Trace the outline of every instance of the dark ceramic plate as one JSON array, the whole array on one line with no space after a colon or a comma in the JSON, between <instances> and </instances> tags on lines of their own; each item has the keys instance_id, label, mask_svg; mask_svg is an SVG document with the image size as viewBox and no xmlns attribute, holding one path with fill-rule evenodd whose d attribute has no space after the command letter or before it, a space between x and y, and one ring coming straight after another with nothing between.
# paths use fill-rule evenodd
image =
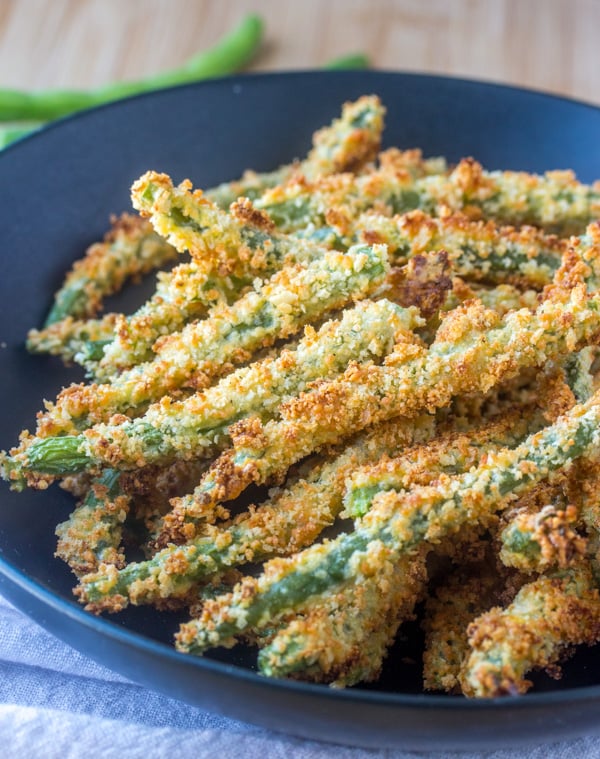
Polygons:
<instances>
[{"instance_id":1,"label":"dark ceramic plate","mask_svg":"<svg viewBox=\"0 0 600 759\"><path fill-rule=\"evenodd\" d=\"M206 187L238 176L247 166L264 171L305 153L313 131L336 115L342 102L365 93L379 93L388 109L385 143L405 147L421 146L426 155L444 154L452 161L472 154L487 167L536 171L572 167L585 182L600 177L600 108L518 89L435 77L372 72L354 73L307 73L240 77L146 95L76 116L12 147L0 155L0 346L0 448L12 445L22 427L31 427L42 398L52 398L62 385L82 377L76 370L66 371L55 360L29 356L22 345L28 328L41 322L68 265L105 230L109 213L129 209L128 190L133 180L149 168L170 173L178 180L189 176L197 186ZM199 660L176 653L170 645L179 618L140 607L107 619L94 618L78 607L72 596L73 577L61 562L53 558L55 525L70 512L71 501L60 489L12 494L2 483L0 516L1 592L51 632L103 664L147 686L206 709L297 735L355 745L415 748L501 747L517 742L548 740L600 729L600 651L581 652L569 662L560 683L539 678L535 691L523 697L486 702L421 694L417 664L406 663L419 650L416 628L396 644L377 687L344 691L262 678L253 671L250 656L237 649Z\"/></svg>"}]
</instances>

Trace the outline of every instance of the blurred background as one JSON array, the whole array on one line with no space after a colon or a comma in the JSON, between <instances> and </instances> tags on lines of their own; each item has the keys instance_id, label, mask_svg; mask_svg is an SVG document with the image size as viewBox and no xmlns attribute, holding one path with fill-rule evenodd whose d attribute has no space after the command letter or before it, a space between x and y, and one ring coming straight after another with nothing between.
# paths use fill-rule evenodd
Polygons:
<instances>
[{"instance_id":1,"label":"blurred background","mask_svg":"<svg viewBox=\"0 0 600 759\"><path fill-rule=\"evenodd\" d=\"M318 67L330 59L351 52L366 53L375 68L431 72L516 84L572 96L600 105L600 0L353 0L51 0L0 0L0 86L21 88L90 87L121 79L139 78L180 64L188 57L210 45L239 22L244 15L253 11L263 16L266 27L264 41L249 70L270 70Z\"/></svg>"}]
</instances>

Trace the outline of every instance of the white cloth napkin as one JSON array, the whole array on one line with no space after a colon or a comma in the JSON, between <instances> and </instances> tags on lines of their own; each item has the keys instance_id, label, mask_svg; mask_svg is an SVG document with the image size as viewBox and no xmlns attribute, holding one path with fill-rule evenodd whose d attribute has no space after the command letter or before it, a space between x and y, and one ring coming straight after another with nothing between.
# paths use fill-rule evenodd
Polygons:
<instances>
[{"instance_id":1,"label":"white cloth napkin","mask_svg":"<svg viewBox=\"0 0 600 759\"><path fill-rule=\"evenodd\" d=\"M113 759L149 759L167 757L258 759L479 759L600 759L600 739L584 737L576 741L488 753L420 753L390 750L370 750L337 746L297 739L217 716L148 690L93 662L50 635L0 597L0 756L31 759Z\"/></svg>"}]
</instances>

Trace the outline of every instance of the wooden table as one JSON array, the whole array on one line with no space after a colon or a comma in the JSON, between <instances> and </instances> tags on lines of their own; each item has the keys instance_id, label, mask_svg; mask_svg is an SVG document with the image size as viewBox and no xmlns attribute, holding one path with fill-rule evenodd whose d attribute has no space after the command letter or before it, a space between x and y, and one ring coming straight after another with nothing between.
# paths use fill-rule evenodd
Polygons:
<instances>
[{"instance_id":1,"label":"wooden table","mask_svg":"<svg viewBox=\"0 0 600 759\"><path fill-rule=\"evenodd\" d=\"M600 104L600 55L598 45L600 25L600 0L13 0L0 0L0 85L33 88L95 85L122 78L134 78L181 63L185 58L214 42L246 13L254 11L263 15L267 25L266 42L252 68L258 70L317 67L332 57L353 51L368 52L375 67L441 73L523 85L568 95Z\"/></svg>"}]
</instances>

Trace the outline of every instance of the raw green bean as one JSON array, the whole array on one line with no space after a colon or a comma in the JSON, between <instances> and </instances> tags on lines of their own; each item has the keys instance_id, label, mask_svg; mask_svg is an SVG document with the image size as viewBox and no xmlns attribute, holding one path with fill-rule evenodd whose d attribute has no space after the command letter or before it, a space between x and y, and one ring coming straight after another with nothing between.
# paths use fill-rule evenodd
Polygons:
<instances>
[{"instance_id":1,"label":"raw green bean","mask_svg":"<svg viewBox=\"0 0 600 759\"><path fill-rule=\"evenodd\" d=\"M24 122L22 123L16 123L0 126L0 149L2 149L16 141L36 131L43 126L43 122Z\"/></svg>"},{"instance_id":2,"label":"raw green bean","mask_svg":"<svg viewBox=\"0 0 600 759\"><path fill-rule=\"evenodd\" d=\"M33 120L40 121L54 119L87 108L135 94L209 78L227 75L245 66L255 54L262 38L263 22L259 16L253 14L245 17L237 27L211 48L195 55L179 68L152 75L136 82L123 82L111 84L90 91L50 90L35 92L25 92L8 89L0 89L0 120Z\"/></svg>"},{"instance_id":3,"label":"raw green bean","mask_svg":"<svg viewBox=\"0 0 600 759\"><path fill-rule=\"evenodd\" d=\"M370 61L367 55L360 53L356 53L354 54L348 54L330 60L323 65L323 69L334 70L361 69L370 68Z\"/></svg>"}]
</instances>

